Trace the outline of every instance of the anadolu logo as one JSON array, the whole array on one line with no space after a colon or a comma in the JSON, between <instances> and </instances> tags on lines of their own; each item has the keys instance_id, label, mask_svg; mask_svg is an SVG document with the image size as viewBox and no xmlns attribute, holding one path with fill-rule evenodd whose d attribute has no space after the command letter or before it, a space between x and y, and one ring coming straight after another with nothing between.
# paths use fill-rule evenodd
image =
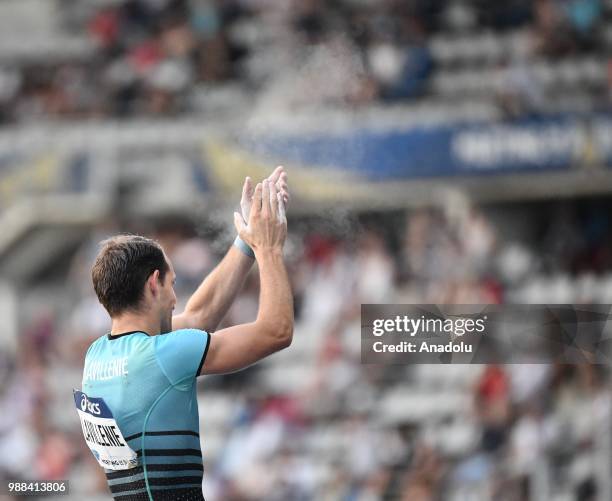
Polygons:
<instances>
[{"instance_id":1,"label":"anadolu logo","mask_svg":"<svg viewBox=\"0 0 612 501\"><path fill-rule=\"evenodd\" d=\"M83 394L82 397L80 405L82 411L90 412L91 413L97 415L101 414L100 413L99 403L90 402L85 394Z\"/></svg>"}]
</instances>

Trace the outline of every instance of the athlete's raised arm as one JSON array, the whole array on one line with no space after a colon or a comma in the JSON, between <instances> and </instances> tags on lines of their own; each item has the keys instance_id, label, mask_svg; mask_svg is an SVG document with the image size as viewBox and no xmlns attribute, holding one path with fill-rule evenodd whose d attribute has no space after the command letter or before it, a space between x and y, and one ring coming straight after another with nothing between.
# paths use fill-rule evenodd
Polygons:
<instances>
[{"instance_id":1,"label":"athlete's raised arm","mask_svg":"<svg viewBox=\"0 0 612 501\"><path fill-rule=\"evenodd\" d=\"M211 374L231 372L244 368L273 353L291 345L293 333L293 300L288 277L283 260L282 250L287 232L287 223L282 195L276 191L274 184L266 181L256 187L248 225L246 227L239 214L235 213L234 218L240 237L249 244L255 253L258 262L260 281L260 298L258 315L254 322L230 327L211 334L208 352L200 374Z\"/></svg>"},{"instance_id":2,"label":"athlete's raised arm","mask_svg":"<svg viewBox=\"0 0 612 501\"><path fill-rule=\"evenodd\" d=\"M210 332L215 330L223 318L242 287L245 279L253 264L255 259L233 244L222 260L204 280L187 302L184 312L173 317L172 322L172 330L187 328L196 328ZM289 199L289 194L287 182L287 175L283 167L279 165L267 179L281 195L285 204ZM253 199L253 188L251 179L247 177L243 186L241 205L242 216L245 222L249 220L249 215ZM248 253L248 248L244 247Z\"/></svg>"}]
</instances>

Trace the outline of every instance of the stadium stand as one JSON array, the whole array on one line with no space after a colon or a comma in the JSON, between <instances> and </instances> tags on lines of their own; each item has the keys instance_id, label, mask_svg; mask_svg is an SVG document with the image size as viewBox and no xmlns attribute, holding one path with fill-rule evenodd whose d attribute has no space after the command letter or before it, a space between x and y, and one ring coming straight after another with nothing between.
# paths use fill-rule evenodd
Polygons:
<instances>
[{"instance_id":1,"label":"stadium stand","mask_svg":"<svg viewBox=\"0 0 612 501\"><path fill-rule=\"evenodd\" d=\"M63 2L64 9L54 11L54 2L9 0L3 3L3 42L0 53L0 115L4 123L28 122L42 117L74 119L79 118L192 115L223 107L230 112L235 104L260 100L283 106L341 105L366 106L375 102L404 103L427 110L442 106L453 111L460 99L466 99L479 110L486 108L491 117L551 111L593 111L607 105L609 82L606 53L612 38L609 22L612 6L604 1L557 2L553 0L501 2L502 7L492 9L470 1L365 2L312 0L280 8L272 2L157 0ZM33 33L28 44L17 43L16 33Z\"/></svg>"}]
</instances>

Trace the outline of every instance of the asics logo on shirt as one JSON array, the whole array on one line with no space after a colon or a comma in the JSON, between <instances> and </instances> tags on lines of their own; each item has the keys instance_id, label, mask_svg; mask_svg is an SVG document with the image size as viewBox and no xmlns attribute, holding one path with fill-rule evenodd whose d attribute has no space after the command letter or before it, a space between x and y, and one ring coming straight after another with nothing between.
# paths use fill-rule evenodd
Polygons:
<instances>
[{"instance_id":1,"label":"asics logo on shirt","mask_svg":"<svg viewBox=\"0 0 612 501\"><path fill-rule=\"evenodd\" d=\"M83 394L80 405L82 411L87 411L93 414L98 415L100 414L100 411L99 404L97 403L90 402L87 398L85 394Z\"/></svg>"}]
</instances>

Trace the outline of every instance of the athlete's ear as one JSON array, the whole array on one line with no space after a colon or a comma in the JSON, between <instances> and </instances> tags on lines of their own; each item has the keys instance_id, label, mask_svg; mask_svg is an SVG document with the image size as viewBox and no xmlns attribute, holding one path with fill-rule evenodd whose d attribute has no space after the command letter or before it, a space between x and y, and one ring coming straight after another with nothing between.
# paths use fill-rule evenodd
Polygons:
<instances>
[{"instance_id":1,"label":"athlete's ear","mask_svg":"<svg viewBox=\"0 0 612 501\"><path fill-rule=\"evenodd\" d=\"M156 269L149 277L147 280L147 284L153 296L156 297L158 294L159 288L161 283L159 270Z\"/></svg>"}]
</instances>

